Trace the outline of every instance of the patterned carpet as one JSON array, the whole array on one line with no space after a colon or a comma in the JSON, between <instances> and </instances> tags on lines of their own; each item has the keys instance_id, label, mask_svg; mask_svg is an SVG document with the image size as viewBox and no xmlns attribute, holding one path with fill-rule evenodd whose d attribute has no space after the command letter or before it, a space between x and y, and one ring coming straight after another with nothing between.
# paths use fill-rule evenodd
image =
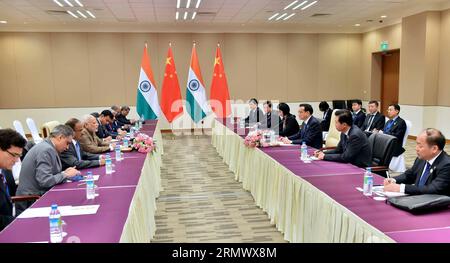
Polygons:
<instances>
[{"instance_id":1,"label":"patterned carpet","mask_svg":"<svg viewBox=\"0 0 450 263\"><path fill-rule=\"evenodd\" d=\"M239 243L262 242L285 242L281 233L271 224L267 216L261 209L257 207L250 193L242 189L242 185L234 180L234 176L223 162L212 145L210 136L177 136L172 140L170 136L164 136L164 149L163 166L161 175L164 189L157 201L156 223L157 227L156 235L151 242L169 242L173 243L194 242L222 242L226 243L233 242Z\"/></svg>"},{"instance_id":2,"label":"patterned carpet","mask_svg":"<svg viewBox=\"0 0 450 263\"><path fill-rule=\"evenodd\" d=\"M242 185L234 180L234 176L228 169L211 144L211 138L207 136L178 136L164 135L164 147L165 153L163 158L162 181L165 190L157 201L156 223L157 227L156 235L151 242L168 242L172 243L197 242L285 242L282 235L270 222L267 216L261 209L257 207L250 193L242 189ZM416 158L415 147L415 141L411 140L407 142L405 158L407 167L411 166Z\"/></svg>"}]
</instances>

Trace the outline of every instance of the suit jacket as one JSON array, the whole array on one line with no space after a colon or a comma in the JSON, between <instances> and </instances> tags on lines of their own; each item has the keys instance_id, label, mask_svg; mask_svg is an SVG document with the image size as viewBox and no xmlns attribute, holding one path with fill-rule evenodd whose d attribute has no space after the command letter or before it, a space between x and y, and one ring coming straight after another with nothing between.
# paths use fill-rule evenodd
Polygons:
<instances>
[{"instance_id":1,"label":"suit jacket","mask_svg":"<svg viewBox=\"0 0 450 263\"><path fill-rule=\"evenodd\" d=\"M281 124L279 128L279 136L286 137L288 137L297 134L299 131L300 130L299 125L294 115L290 114L286 116L281 120Z\"/></svg>"},{"instance_id":2,"label":"suit jacket","mask_svg":"<svg viewBox=\"0 0 450 263\"><path fill-rule=\"evenodd\" d=\"M353 124L360 128L361 128L364 122L366 117L365 113L364 113L361 109L353 120Z\"/></svg>"},{"instance_id":3,"label":"suit jacket","mask_svg":"<svg viewBox=\"0 0 450 263\"><path fill-rule=\"evenodd\" d=\"M398 117L388 131L384 132L386 134L394 136L397 138L397 142L395 146L393 156L396 157L402 154L405 150L403 147L403 141L406 131L407 128L406 123L402 118ZM385 129L389 122L389 121L385 124Z\"/></svg>"},{"instance_id":4,"label":"suit jacket","mask_svg":"<svg viewBox=\"0 0 450 263\"><path fill-rule=\"evenodd\" d=\"M248 125L252 125L259 122L264 125L261 126L265 127L264 115L262 111L258 106L255 110L250 111L249 115L244 119L246 124Z\"/></svg>"},{"instance_id":5,"label":"suit jacket","mask_svg":"<svg viewBox=\"0 0 450 263\"><path fill-rule=\"evenodd\" d=\"M10 190L9 196L7 193L5 184L3 183L3 179L2 175L6 177L5 170L3 170L0 175L0 231L4 229L6 226L12 222L14 218L12 214L13 210L13 208L10 196L12 195Z\"/></svg>"},{"instance_id":6,"label":"suit jacket","mask_svg":"<svg viewBox=\"0 0 450 263\"><path fill-rule=\"evenodd\" d=\"M303 140L308 146L318 149L322 148L323 140L321 125L321 124L318 119L317 119L313 116L311 116L307 124L303 123L301 128L300 131L296 134L292 136L288 137L288 139L292 141L293 144L302 144Z\"/></svg>"},{"instance_id":7,"label":"suit jacket","mask_svg":"<svg viewBox=\"0 0 450 263\"><path fill-rule=\"evenodd\" d=\"M367 131L373 131L373 129L382 130L383 130L385 123L385 116L383 115L379 112L377 112L375 116L373 118L372 122L369 127L369 123L371 115L369 114L368 113L361 128L362 131L366 131L367 127L368 128L370 129Z\"/></svg>"},{"instance_id":8,"label":"suit jacket","mask_svg":"<svg viewBox=\"0 0 450 263\"><path fill-rule=\"evenodd\" d=\"M346 134L342 132L339 142L336 149L329 151L325 152L324 160L337 162L350 163L356 166L361 167L367 167L371 166L372 160L372 155L371 148L369 144L367 136L354 124L348 132L348 139Z\"/></svg>"},{"instance_id":9,"label":"suit jacket","mask_svg":"<svg viewBox=\"0 0 450 263\"><path fill-rule=\"evenodd\" d=\"M101 123L97 118L98 125L98 129L96 133L97 136L102 139L107 137L110 136L112 137L112 135L111 135L106 127L106 124L105 126L101 124Z\"/></svg>"},{"instance_id":10,"label":"suit jacket","mask_svg":"<svg viewBox=\"0 0 450 263\"><path fill-rule=\"evenodd\" d=\"M116 116L116 119L119 124L119 126L127 125L131 125L131 121L124 116L120 113L119 112Z\"/></svg>"},{"instance_id":11,"label":"suit jacket","mask_svg":"<svg viewBox=\"0 0 450 263\"><path fill-rule=\"evenodd\" d=\"M265 124L266 124L264 128L267 128L275 131L277 135L279 132L279 127L281 122L281 118L280 118L277 110L273 110L269 113L266 113L265 117Z\"/></svg>"},{"instance_id":12,"label":"suit jacket","mask_svg":"<svg viewBox=\"0 0 450 263\"><path fill-rule=\"evenodd\" d=\"M80 150L81 162L78 158L75 147L73 143L72 142L69 146L68 150L65 151L60 154L60 157L62 165L62 170L75 166L77 170L78 169L97 167L100 165L99 159L99 155L97 154L93 154L86 152L83 151L80 145Z\"/></svg>"},{"instance_id":13,"label":"suit jacket","mask_svg":"<svg viewBox=\"0 0 450 263\"><path fill-rule=\"evenodd\" d=\"M323 121L322 119L321 125L322 131L329 131L330 124L333 110L329 108L328 110L324 112Z\"/></svg>"},{"instance_id":14,"label":"suit jacket","mask_svg":"<svg viewBox=\"0 0 450 263\"><path fill-rule=\"evenodd\" d=\"M109 144L110 143L104 142L95 134L96 133L92 134L86 129L84 129L83 128L81 137L79 141L82 150L86 152L93 153L99 153L108 152L110 151Z\"/></svg>"},{"instance_id":15,"label":"suit jacket","mask_svg":"<svg viewBox=\"0 0 450 263\"><path fill-rule=\"evenodd\" d=\"M429 176L424 186L417 186L426 164L425 160L416 159L413 166L402 174L394 178L398 184L405 184L405 193L410 195L427 194L438 194L450 196L450 158L447 153L443 151L434 162L431 168Z\"/></svg>"},{"instance_id":16,"label":"suit jacket","mask_svg":"<svg viewBox=\"0 0 450 263\"><path fill-rule=\"evenodd\" d=\"M21 168L19 185L17 189L17 195L42 195L52 187L65 181L65 178L62 172L62 164L59 155L50 139L46 139L32 148L25 157Z\"/></svg>"}]
</instances>

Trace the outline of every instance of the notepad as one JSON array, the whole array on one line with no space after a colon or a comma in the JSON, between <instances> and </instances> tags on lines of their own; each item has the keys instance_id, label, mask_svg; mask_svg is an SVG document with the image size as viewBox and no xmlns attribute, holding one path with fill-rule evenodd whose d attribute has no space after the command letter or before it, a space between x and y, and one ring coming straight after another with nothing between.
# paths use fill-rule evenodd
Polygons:
<instances>
[{"instance_id":1,"label":"notepad","mask_svg":"<svg viewBox=\"0 0 450 263\"><path fill-rule=\"evenodd\" d=\"M83 215L96 214L98 209L100 205L87 205L83 206L61 206L57 208L60 212L62 216L72 216ZM31 218L48 217L50 213L51 209L51 207L42 207L40 208L30 208L26 210L21 214L17 217L22 219Z\"/></svg>"},{"instance_id":2,"label":"notepad","mask_svg":"<svg viewBox=\"0 0 450 263\"><path fill-rule=\"evenodd\" d=\"M407 196L407 194L398 192L386 192L382 190L384 190L384 186L374 186L373 189L373 191L380 195L387 197Z\"/></svg>"}]
</instances>

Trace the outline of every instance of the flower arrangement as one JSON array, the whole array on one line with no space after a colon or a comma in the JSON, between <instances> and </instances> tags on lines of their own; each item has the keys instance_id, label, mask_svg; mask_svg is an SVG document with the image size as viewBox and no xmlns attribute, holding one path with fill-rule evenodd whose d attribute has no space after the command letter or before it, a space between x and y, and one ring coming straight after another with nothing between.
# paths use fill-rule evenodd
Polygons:
<instances>
[{"instance_id":1,"label":"flower arrangement","mask_svg":"<svg viewBox=\"0 0 450 263\"><path fill-rule=\"evenodd\" d=\"M153 138L145 134L141 133L139 133L134 139L132 146L135 149L139 152L142 153L146 153L153 152L156 148Z\"/></svg>"},{"instance_id":2,"label":"flower arrangement","mask_svg":"<svg viewBox=\"0 0 450 263\"><path fill-rule=\"evenodd\" d=\"M244 145L251 148L257 147L264 146L262 141L263 137L263 134L261 130L258 130L251 132L245 137L244 141Z\"/></svg>"}]
</instances>

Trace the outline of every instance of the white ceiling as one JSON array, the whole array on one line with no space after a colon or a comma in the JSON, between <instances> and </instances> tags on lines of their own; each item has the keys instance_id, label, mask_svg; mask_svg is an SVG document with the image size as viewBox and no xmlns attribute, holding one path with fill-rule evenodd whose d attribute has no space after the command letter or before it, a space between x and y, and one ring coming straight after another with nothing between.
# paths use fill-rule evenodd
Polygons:
<instances>
[{"instance_id":1,"label":"white ceiling","mask_svg":"<svg viewBox=\"0 0 450 263\"><path fill-rule=\"evenodd\" d=\"M7 20L8 24L0 24L0 31L35 31L132 32L362 32L383 26L400 22L402 17L429 10L441 10L450 8L450 0L318 0L318 3L303 11L297 9L296 15L286 21L267 21L273 13L279 12L294 0L202 0L198 12L197 17L193 20L175 20L176 4L178 0L78 0L84 5L84 9L91 11L98 18L94 19L75 19L63 11L68 10L74 11L83 9L60 7L51 0L0 0L0 20ZM197 0L192 0L189 17L190 18ZM389 16L381 23L379 22L381 14ZM332 14L320 17L312 17L312 14ZM181 0L181 6L185 8L187 0ZM182 9L180 19L186 10ZM49 10L62 12L48 13ZM362 27L354 27L357 22ZM59 0L62 4L65 0Z\"/></svg>"}]
</instances>

